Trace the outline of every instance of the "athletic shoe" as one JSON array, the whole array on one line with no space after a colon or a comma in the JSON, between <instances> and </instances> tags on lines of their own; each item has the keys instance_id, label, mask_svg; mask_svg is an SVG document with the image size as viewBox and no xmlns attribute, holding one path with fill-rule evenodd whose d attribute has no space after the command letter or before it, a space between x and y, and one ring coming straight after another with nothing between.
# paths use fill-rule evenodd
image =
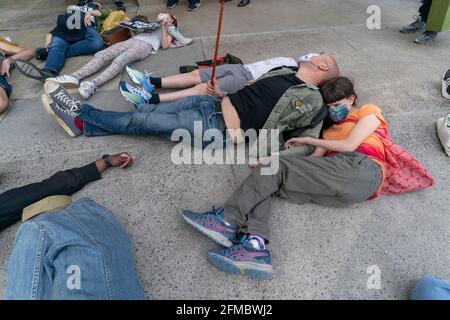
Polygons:
<instances>
[{"instance_id":1,"label":"athletic shoe","mask_svg":"<svg viewBox=\"0 0 450 320\"><path fill-rule=\"evenodd\" d=\"M42 94L42 100L44 108L65 131L70 137L74 138L82 135L82 131L75 126L75 120L78 115L76 112L60 107L56 102L51 100L46 94Z\"/></svg>"},{"instance_id":2,"label":"athletic shoe","mask_svg":"<svg viewBox=\"0 0 450 320\"><path fill-rule=\"evenodd\" d=\"M240 1L237 6L240 7L242 7L247 6L250 2L250 0L240 0Z\"/></svg>"},{"instance_id":3,"label":"athletic shoe","mask_svg":"<svg viewBox=\"0 0 450 320\"><path fill-rule=\"evenodd\" d=\"M425 31L423 34L413 41L416 43L421 45L425 45L436 40L437 36L438 33L436 32L429 31Z\"/></svg>"},{"instance_id":4,"label":"athletic shoe","mask_svg":"<svg viewBox=\"0 0 450 320\"><path fill-rule=\"evenodd\" d=\"M201 6L201 2L199 1L193 4L189 4L187 11L194 11L199 10L197 9Z\"/></svg>"},{"instance_id":5,"label":"athletic shoe","mask_svg":"<svg viewBox=\"0 0 450 320\"><path fill-rule=\"evenodd\" d=\"M83 99L89 99L90 96L93 95L97 88L96 87L92 81L86 81L81 83L79 88L78 90Z\"/></svg>"},{"instance_id":6,"label":"athletic shoe","mask_svg":"<svg viewBox=\"0 0 450 320\"><path fill-rule=\"evenodd\" d=\"M48 49L43 47L42 47L35 49L34 56L36 60L46 61L46 60L48 56Z\"/></svg>"},{"instance_id":7,"label":"athletic shoe","mask_svg":"<svg viewBox=\"0 0 450 320\"><path fill-rule=\"evenodd\" d=\"M271 254L269 250L265 249L255 249L247 239L244 239L240 244L224 249L209 250L207 254L208 260L219 269L225 272L238 275L243 274L258 280L271 280L273 275L273 268L271 260Z\"/></svg>"},{"instance_id":8,"label":"athletic shoe","mask_svg":"<svg viewBox=\"0 0 450 320\"><path fill-rule=\"evenodd\" d=\"M193 41L193 39L185 37L182 35L177 27L173 25L171 25L167 27L167 30L170 35L182 45L185 46L191 44Z\"/></svg>"},{"instance_id":9,"label":"athletic shoe","mask_svg":"<svg viewBox=\"0 0 450 320\"><path fill-rule=\"evenodd\" d=\"M135 85L142 87L149 93L152 93L154 88L153 89L153 85L150 82L148 73L143 73L137 70L128 64L126 67L126 71L129 77Z\"/></svg>"},{"instance_id":10,"label":"athletic shoe","mask_svg":"<svg viewBox=\"0 0 450 320\"><path fill-rule=\"evenodd\" d=\"M44 82L47 78L54 77L55 75L43 69L39 68L35 65L32 62L20 59L15 60L15 65L17 69L17 70L25 76L32 79Z\"/></svg>"},{"instance_id":11,"label":"athletic shoe","mask_svg":"<svg viewBox=\"0 0 450 320\"><path fill-rule=\"evenodd\" d=\"M177 7L178 1L179 0L168 0L167 3L167 8L170 9L174 8L176 5Z\"/></svg>"},{"instance_id":12,"label":"athletic shoe","mask_svg":"<svg viewBox=\"0 0 450 320\"><path fill-rule=\"evenodd\" d=\"M115 4L118 11L121 11L126 12L126 7L124 5L123 1L114 1L113 3Z\"/></svg>"},{"instance_id":13,"label":"athletic shoe","mask_svg":"<svg viewBox=\"0 0 450 320\"><path fill-rule=\"evenodd\" d=\"M222 246L227 247L231 247L236 239L238 230L237 226L226 223L221 214L225 209L221 208L214 211L201 214L189 211L183 211L182 215L185 221L201 233L212 239L216 243Z\"/></svg>"},{"instance_id":14,"label":"athletic shoe","mask_svg":"<svg viewBox=\"0 0 450 320\"><path fill-rule=\"evenodd\" d=\"M444 74L442 78L442 94L444 98L449 99L450 99L450 70L449 68Z\"/></svg>"},{"instance_id":15,"label":"athletic shoe","mask_svg":"<svg viewBox=\"0 0 450 320\"><path fill-rule=\"evenodd\" d=\"M423 21L422 21L421 17L416 17L415 16L416 20L410 24L403 26L402 27L399 31L402 33L408 34L415 33L424 32L426 27L426 23Z\"/></svg>"},{"instance_id":16,"label":"athletic shoe","mask_svg":"<svg viewBox=\"0 0 450 320\"><path fill-rule=\"evenodd\" d=\"M125 101L135 106L136 107L142 104L144 104L149 103L150 99L151 99L152 95L141 88L137 88L130 85L124 81L120 81L119 86L120 91Z\"/></svg>"},{"instance_id":17,"label":"athletic shoe","mask_svg":"<svg viewBox=\"0 0 450 320\"><path fill-rule=\"evenodd\" d=\"M79 83L79 80L69 75L64 75L60 76L51 78L47 78L46 81L51 81L56 82L66 87L78 87Z\"/></svg>"},{"instance_id":18,"label":"athletic shoe","mask_svg":"<svg viewBox=\"0 0 450 320\"><path fill-rule=\"evenodd\" d=\"M44 86L44 92L48 97L50 101L55 103L61 108L65 109L72 112L78 112L79 108L79 102L75 101L75 99L57 82L47 81Z\"/></svg>"}]
</instances>

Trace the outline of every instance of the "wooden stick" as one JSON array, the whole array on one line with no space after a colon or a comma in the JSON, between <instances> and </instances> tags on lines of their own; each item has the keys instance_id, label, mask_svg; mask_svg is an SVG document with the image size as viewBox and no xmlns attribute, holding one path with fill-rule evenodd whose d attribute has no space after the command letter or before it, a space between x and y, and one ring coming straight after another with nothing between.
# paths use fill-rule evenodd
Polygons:
<instances>
[{"instance_id":1,"label":"wooden stick","mask_svg":"<svg viewBox=\"0 0 450 320\"><path fill-rule=\"evenodd\" d=\"M222 24L224 9L224 0L221 0L221 4L219 17L217 33L216 38L215 52L213 61L212 72L212 76L211 83L214 88L214 81L216 72L217 60L219 51L220 41L221 32Z\"/></svg>"}]
</instances>

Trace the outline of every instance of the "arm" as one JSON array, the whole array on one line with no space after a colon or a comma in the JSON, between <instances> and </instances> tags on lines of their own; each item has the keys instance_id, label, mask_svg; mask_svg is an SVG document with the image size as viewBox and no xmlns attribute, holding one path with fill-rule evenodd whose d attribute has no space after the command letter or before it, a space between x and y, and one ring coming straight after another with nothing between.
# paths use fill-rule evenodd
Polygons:
<instances>
[{"instance_id":1,"label":"arm","mask_svg":"<svg viewBox=\"0 0 450 320\"><path fill-rule=\"evenodd\" d=\"M356 125L350 133L346 139L340 140L327 140L312 138L310 137L294 138L290 140L285 144L286 148L291 148L296 146L305 144L337 152L352 152L356 150L364 140L374 133L381 123L381 121L373 113L360 119Z\"/></svg>"},{"instance_id":2,"label":"arm","mask_svg":"<svg viewBox=\"0 0 450 320\"><path fill-rule=\"evenodd\" d=\"M324 148L318 147L317 147L313 153L312 152L311 156L319 157L323 157L327 154L328 150Z\"/></svg>"},{"instance_id":3,"label":"arm","mask_svg":"<svg viewBox=\"0 0 450 320\"><path fill-rule=\"evenodd\" d=\"M287 155L295 157L304 156L308 156L315 152L315 148L311 145L303 144L304 145L299 145L291 148L287 148L283 150L280 151L280 155L283 156L287 156ZM316 138L320 136L320 132L322 127L321 123L315 127L310 129L308 129L302 133L300 138Z\"/></svg>"},{"instance_id":4,"label":"arm","mask_svg":"<svg viewBox=\"0 0 450 320\"><path fill-rule=\"evenodd\" d=\"M98 17L102 16L102 12L99 10L91 10L87 12L86 15L89 14L92 16Z\"/></svg>"},{"instance_id":5,"label":"arm","mask_svg":"<svg viewBox=\"0 0 450 320\"><path fill-rule=\"evenodd\" d=\"M5 75L9 77L9 71L11 67L12 63L14 63L15 60L20 59L28 60L32 58L34 54L33 50L12 45L6 43L0 42L0 50L4 52L5 54L9 56L9 59L4 59L0 67L0 74Z\"/></svg>"},{"instance_id":6,"label":"arm","mask_svg":"<svg viewBox=\"0 0 450 320\"><path fill-rule=\"evenodd\" d=\"M126 168L132 165L133 161L133 158L127 153L125 152L117 154L108 156L108 160L114 168L118 166L122 168ZM95 163L97 169L100 174L104 173L107 169L105 162L101 159L97 159Z\"/></svg>"},{"instance_id":7,"label":"arm","mask_svg":"<svg viewBox=\"0 0 450 320\"><path fill-rule=\"evenodd\" d=\"M173 40L173 37L168 33L167 28L167 27L170 22L170 21L166 19L164 20L163 20L161 28L161 46L163 50L170 48L170 46Z\"/></svg>"},{"instance_id":8,"label":"arm","mask_svg":"<svg viewBox=\"0 0 450 320\"><path fill-rule=\"evenodd\" d=\"M20 219L23 209L28 206L47 197L55 195L71 195L80 190L86 185L91 182L101 179L101 174L107 170L105 163L102 159L98 160L80 168L75 168L58 172L49 178L39 182L12 189L0 194L0 231L15 223ZM113 167L127 168L133 163L133 158L126 152L108 156L109 161Z\"/></svg>"}]
</instances>

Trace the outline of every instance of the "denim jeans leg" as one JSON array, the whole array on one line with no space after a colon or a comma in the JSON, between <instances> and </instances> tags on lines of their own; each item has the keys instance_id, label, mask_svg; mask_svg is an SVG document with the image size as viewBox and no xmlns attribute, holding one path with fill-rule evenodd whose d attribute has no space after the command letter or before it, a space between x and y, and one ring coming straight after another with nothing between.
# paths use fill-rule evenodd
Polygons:
<instances>
[{"instance_id":1,"label":"denim jeans leg","mask_svg":"<svg viewBox=\"0 0 450 320\"><path fill-rule=\"evenodd\" d=\"M44 69L50 70L58 75L64 66L67 51L70 44L66 41L56 36L53 36L52 41L49 47L48 54Z\"/></svg>"},{"instance_id":2,"label":"denim jeans leg","mask_svg":"<svg viewBox=\"0 0 450 320\"><path fill-rule=\"evenodd\" d=\"M215 110L215 102L211 100L205 100L197 105L191 103L190 108L185 108L173 113L167 113L157 112L156 109L150 110L142 110L131 112L113 112L96 109L88 105L81 105L79 117L84 123L84 135L91 136L119 133L124 134L158 135L169 140L174 130L179 129L185 129L192 135L194 132L195 122L202 124L202 130L200 134L215 125L209 122L210 116Z\"/></svg>"},{"instance_id":3,"label":"denim jeans leg","mask_svg":"<svg viewBox=\"0 0 450 320\"><path fill-rule=\"evenodd\" d=\"M94 27L88 27L86 30L85 38L82 40L75 43L70 46L66 54L66 57L71 57L94 54L100 50L104 49L104 42L102 38L98 32Z\"/></svg>"},{"instance_id":4,"label":"denim jeans leg","mask_svg":"<svg viewBox=\"0 0 450 320\"><path fill-rule=\"evenodd\" d=\"M137 111L148 112L171 113L176 113L182 110L187 109L191 109L195 107L200 105L200 103L215 103L216 99L212 97L206 96L192 96L181 99L174 102L166 103L161 103L156 105L150 104L143 104L137 107Z\"/></svg>"}]
</instances>

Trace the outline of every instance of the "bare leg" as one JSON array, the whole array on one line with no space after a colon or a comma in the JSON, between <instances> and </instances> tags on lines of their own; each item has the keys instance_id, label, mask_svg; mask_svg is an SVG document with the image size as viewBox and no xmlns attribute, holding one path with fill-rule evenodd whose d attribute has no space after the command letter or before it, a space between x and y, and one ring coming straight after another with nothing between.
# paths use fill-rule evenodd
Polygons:
<instances>
[{"instance_id":1,"label":"bare leg","mask_svg":"<svg viewBox=\"0 0 450 320\"><path fill-rule=\"evenodd\" d=\"M48 47L52 41L52 34L47 34L45 38L45 40L44 47Z\"/></svg>"},{"instance_id":2,"label":"bare leg","mask_svg":"<svg viewBox=\"0 0 450 320\"><path fill-rule=\"evenodd\" d=\"M7 95L5 91L1 86L0 89L0 113L1 113L6 110L6 109L8 106L8 102L9 100Z\"/></svg>"},{"instance_id":3,"label":"bare leg","mask_svg":"<svg viewBox=\"0 0 450 320\"><path fill-rule=\"evenodd\" d=\"M198 70L194 70L194 71L187 73L183 74L179 74L167 77L165 77L161 79L162 83L162 88L180 89L189 88L197 85L202 83L201 80L200 75Z\"/></svg>"},{"instance_id":4,"label":"bare leg","mask_svg":"<svg viewBox=\"0 0 450 320\"><path fill-rule=\"evenodd\" d=\"M206 96L207 94L206 88L206 84L201 83L191 88L174 92L170 93L163 94L159 94L160 102L173 102L186 97L191 96Z\"/></svg>"}]
</instances>

